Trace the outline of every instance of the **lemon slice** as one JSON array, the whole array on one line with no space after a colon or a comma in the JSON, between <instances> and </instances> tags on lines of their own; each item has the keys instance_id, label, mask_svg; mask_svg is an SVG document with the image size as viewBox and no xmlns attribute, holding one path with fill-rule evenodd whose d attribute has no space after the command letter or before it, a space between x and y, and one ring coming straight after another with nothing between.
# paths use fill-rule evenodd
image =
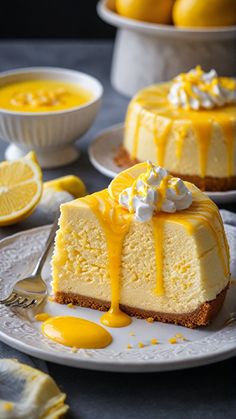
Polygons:
<instances>
[{"instance_id":1,"label":"lemon slice","mask_svg":"<svg viewBox=\"0 0 236 419\"><path fill-rule=\"evenodd\" d=\"M22 158L11 162L5 161L0 164L0 226L5 226L17 223L30 215L33 210L39 201L42 193L42 173L36 158L35 153L31 152Z\"/></svg>"},{"instance_id":2,"label":"lemon slice","mask_svg":"<svg viewBox=\"0 0 236 419\"><path fill-rule=\"evenodd\" d=\"M118 200L119 196L120 193L126 188L130 187L133 183L136 178L142 173L144 173L147 169L147 162L144 162L137 164L125 170L120 173L113 179L108 188L109 193L111 197L115 200Z\"/></svg>"}]
</instances>

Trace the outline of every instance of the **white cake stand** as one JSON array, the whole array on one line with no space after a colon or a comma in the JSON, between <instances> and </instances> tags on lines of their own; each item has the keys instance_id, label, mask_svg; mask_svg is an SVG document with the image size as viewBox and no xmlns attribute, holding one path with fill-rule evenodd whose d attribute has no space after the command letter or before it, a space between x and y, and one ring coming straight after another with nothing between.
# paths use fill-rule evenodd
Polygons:
<instances>
[{"instance_id":1,"label":"white cake stand","mask_svg":"<svg viewBox=\"0 0 236 419\"><path fill-rule=\"evenodd\" d=\"M222 76L235 76L234 71L236 67L236 26L225 27L209 29L179 29L172 25L152 24L122 17L115 12L114 4L114 0L100 0L97 7L98 14L102 19L118 28L117 36L115 42L111 74L111 82L114 88L126 96L131 97L140 89L150 84L169 80L181 72L187 71L199 64L207 71L213 68Z\"/></svg>"}]
</instances>

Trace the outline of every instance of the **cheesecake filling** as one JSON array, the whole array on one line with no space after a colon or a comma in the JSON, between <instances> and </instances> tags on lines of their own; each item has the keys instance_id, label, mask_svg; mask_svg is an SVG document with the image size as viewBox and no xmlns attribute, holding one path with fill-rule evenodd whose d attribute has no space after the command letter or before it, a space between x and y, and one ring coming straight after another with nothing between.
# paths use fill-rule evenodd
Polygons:
<instances>
[{"instance_id":1,"label":"cheesecake filling","mask_svg":"<svg viewBox=\"0 0 236 419\"><path fill-rule=\"evenodd\" d=\"M152 217L154 212L156 213L161 211L171 213L188 208L192 203L192 194L181 179L171 176L164 168L155 166L148 160L146 172L141 174L133 183L131 187L124 189L119 196L119 201L120 205L134 215L136 220L142 222L149 221Z\"/></svg>"},{"instance_id":2,"label":"cheesecake filling","mask_svg":"<svg viewBox=\"0 0 236 419\"><path fill-rule=\"evenodd\" d=\"M173 81L170 88L168 99L172 105L185 109L199 110L200 108L207 109L212 109L216 107L221 107L232 103L236 103L236 82L231 79L227 79L218 77L217 72L213 69L207 73L203 71L201 67L197 66L196 68L191 70L187 73L183 73L177 76Z\"/></svg>"}]
</instances>

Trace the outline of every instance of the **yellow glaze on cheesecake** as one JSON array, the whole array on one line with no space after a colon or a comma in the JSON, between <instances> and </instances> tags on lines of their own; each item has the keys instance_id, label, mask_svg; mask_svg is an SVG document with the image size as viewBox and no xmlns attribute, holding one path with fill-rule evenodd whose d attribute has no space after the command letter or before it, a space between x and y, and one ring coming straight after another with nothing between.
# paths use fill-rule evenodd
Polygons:
<instances>
[{"instance_id":1,"label":"yellow glaze on cheesecake","mask_svg":"<svg viewBox=\"0 0 236 419\"><path fill-rule=\"evenodd\" d=\"M129 105L126 117L124 142L123 146L131 163L139 161L152 160L153 163L164 167L172 173L185 179L190 180L203 189L213 190L222 189L236 189L236 107L233 103L211 109L202 109L194 110L187 106L183 108L175 106L167 99L171 87L171 83L154 85L141 90L132 100ZM222 84L231 84L233 79L220 78Z\"/></svg>"},{"instance_id":2,"label":"yellow glaze on cheesecake","mask_svg":"<svg viewBox=\"0 0 236 419\"><path fill-rule=\"evenodd\" d=\"M163 313L162 319L188 325L174 317L176 316L195 312L204 303L213 301L227 287L229 280L229 260L228 247L221 218L216 205L193 185L186 182L185 184L192 193L193 201L191 206L187 209L173 213L159 212L154 214L151 220L146 222L138 222L133 214L121 207L115 198L114 187L130 187L135 177L133 172L126 171L119 175L118 180L107 189L62 205L61 209L60 228L57 234L52 266L53 276L53 288L57 302L71 302L86 306L103 309L111 305L106 323L102 317L102 323L116 327L130 323L118 307L131 314L142 313L142 317L149 317L148 312ZM140 170L144 171L144 164L135 166ZM191 327L198 325L189 323ZM173 315L173 320L168 318Z\"/></svg>"}]
</instances>

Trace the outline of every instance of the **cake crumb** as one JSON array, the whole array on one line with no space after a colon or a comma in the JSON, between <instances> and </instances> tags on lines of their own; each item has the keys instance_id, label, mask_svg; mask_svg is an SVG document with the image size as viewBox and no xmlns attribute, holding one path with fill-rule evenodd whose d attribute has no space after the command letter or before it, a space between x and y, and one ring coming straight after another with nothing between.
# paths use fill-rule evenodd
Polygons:
<instances>
[{"instance_id":1,"label":"cake crumb","mask_svg":"<svg viewBox=\"0 0 236 419\"><path fill-rule=\"evenodd\" d=\"M3 409L6 411L12 411L14 407L14 404L11 402L7 402L3 403Z\"/></svg>"},{"instance_id":2,"label":"cake crumb","mask_svg":"<svg viewBox=\"0 0 236 419\"><path fill-rule=\"evenodd\" d=\"M127 347L127 349L132 349L132 345L130 344L128 344Z\"/></svg>"},{"instance_id":3,"label":"cake crumb","mask_svg":"<svg viewBox=\"0 0 236 419\"><path fill-rule=\"evenodd\" d=\"M39 313L35 315L35 319L38 321L43 322L47 320L51 317L48 313L44 312L40 313Z\"/></svg>"},{"instance_id":4,"label":"cake crumb","mask_svg":"<svg viewBox=\"0 0 236 419\"><path fill-rule=\"evenodd\" d=\"M135 336L135 333L131 332L130 334L129 332L129 336Z\"/></svg>"},{"instance_id":5,"label":"cake crumb","mask_svg":"<svg viewBox=\"0 0 236 419\"><path fill-rule=\"evenodd\" d=\"M178 339L176 340L183 341L187 341L187 339L182 335L184 334L178 333L174 336Z\"/></svg>"},{"instance_id":6,"label":"cake crumb","mask_svg":"<svg viewBox=\"0 0 236 419\"><path fill-rule=\"evenodd\" d=\"M146 321L149 323L153 323L154 322L154 318L153 317L150 317L146 318Z\"/></svg>"},{"instance_id":7,"label":"cake crumb","mask_svg":"<svg viewBox=\"0 0 236 419\"><path fill-rule=\"evenodd\" d=\"M174 336L177 338L182 338L184 336L180 333L178 333Z\"/></svg>"},{"instance_id":8,"label":"cake crumb","mask_svg":"<svg viewBox=\"0 0 236 419\"><path fill-rule=\"evenodd\" d=\"M77 353L78 352L78 348L76 347L72 347L71 350L72 353Z\"/></svg>"},{"instance_id":9,"label":"cake crumb","mask_svg":"<svg viewBox=\"0 0 236 419\"><path fill-rule=\"evenodd\" d=\"M230 283L230 285L236 285L236 279L235 278L231 278Z\"/></svg>"},{"instance_id":10,"label":"cake crumb","mask_svg":"<svg viewBox=\"0 0 236 419\"><path fill-rule=\"evenodd\" d=\"M169 343L174 344L178 344L176 343L186 341L189 340L185 338L182 333L177 333L175 336L169 339Z\"/></svg>"},{"instance_id":11,"label":"cake crumb","mask_svg":"<svg viewBox=\"0 0 236 419\"><path fill-rule=\"evenodd\" d=\"M74 308L76 307L72 304L74 303L71 303L67 304L67 307L70 308Z\"/></svg>"},{"instance_id":12,"label":"cake crumb","mask_svg":"<svg viewBox=\"0 0 236 419\"><path fill-rule=\"evenodd\" d=\"M158 344L158 340L156 338L152 338L151 340L151 344L154 345Z\"/></svg>"},{"instance_id":13,"label":"cake crumb","mask_svg":"<svg viewBox=\"0 0 236 419\"><path fill-rule=\"evenodd\" d=\"M143 348L145 346L143 342L139 342L138 345L139 348Z\"/></svg>"},{"instance_id":14,"label":"cake crumb","mask_svg":"<svg viewBox=\"0 0 236 419\"><path fill-rule=\"evenodd\" d=\"M48 299L49 302L55 302L54 297L53 296L49 296Z\"/></svg>"},{"instance_id":15,"label":"cake crumb","mask_svg":"<svg viewBox=\"0 0 236 419\"><path fill-rule=\"evenodd\" d=\"M177 342L177 338L175 337L173 337L169 339L169 343L172 344L176 344Z\"/></svg>"}]
</instances>

